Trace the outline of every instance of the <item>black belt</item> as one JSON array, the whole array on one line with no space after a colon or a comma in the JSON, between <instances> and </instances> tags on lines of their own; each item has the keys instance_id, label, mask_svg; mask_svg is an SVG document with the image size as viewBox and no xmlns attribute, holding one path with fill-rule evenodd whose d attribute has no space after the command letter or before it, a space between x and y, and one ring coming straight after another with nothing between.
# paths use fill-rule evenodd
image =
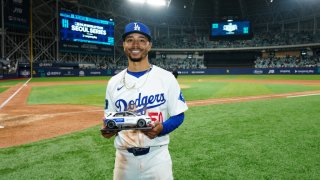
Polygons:
<instances>
[{"instance_id":1,"label":"black belt","mask_svg":"<svg viewBox=\"0 0 320 180\"><path fill-rule=\"evenodd\" d=\"M134 147L132 148L128 148L127 150L129 153L133 153L134 156L138 156L148 154L150 149L150 147L146 148Z\"/></svg>"}]
</instances>

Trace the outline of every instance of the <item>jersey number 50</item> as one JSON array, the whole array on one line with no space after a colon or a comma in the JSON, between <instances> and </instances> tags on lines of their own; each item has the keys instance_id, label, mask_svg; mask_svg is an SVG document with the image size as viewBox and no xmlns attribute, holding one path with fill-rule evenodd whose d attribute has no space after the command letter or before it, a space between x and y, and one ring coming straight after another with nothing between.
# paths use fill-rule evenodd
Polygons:
<instances>
[{"instance_id":1,"label":"jersey number 50","mask_svg":"<svg viewBox=\"0 0 320 180\"><path fill-rule=\"evenodd\" d=\"M163 117L162 112L148 112L148 116L150 117L153 122L157 122L162 123L163 121Z\"/></svg>"}]
</instances>

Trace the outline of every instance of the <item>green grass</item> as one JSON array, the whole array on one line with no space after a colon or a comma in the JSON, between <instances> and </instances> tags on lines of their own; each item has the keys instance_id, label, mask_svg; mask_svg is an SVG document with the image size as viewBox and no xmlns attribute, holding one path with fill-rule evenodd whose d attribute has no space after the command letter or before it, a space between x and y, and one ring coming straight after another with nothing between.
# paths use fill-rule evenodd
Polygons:
<instances>
[{"instance_id":1,"label":"green grass","mask_svg":"<svg viewBox=\"0 0 320 180\"><path fill-rule=\"evenodd\" d=\"M29 79L16 79L12 80L1 80L0 83L0 87L3 86L11 86L15 85L19 83L24 83Z\"/></svg>"},{"instance_id":2,"label":"green grass","mask_svg":"<svg viewBox=\"0 0 320 180\"><path fill-rule=\"evenodd\" d=\"M180 83L189 87L183 90L184 97L189 101L193 100L213 98L220 98L237 97L259 95L266 95L282 93L297 92L316 90L320 90L320 86L295 85L285 84L254 83L234 82L212 82L212 79L204 80L200 82L196 81L199 76L185 76L179 79ZM38 87L33 87L32 92L28 99L28 104L73 104L92 105L103 106L103 100L105 96L105 90L107 81L104 77L105 83L98 84L76 85L72 85L72 80L82 79L83 77L75 77L71 78L38 78L42 80L58 81L67 79L70 83L70 85L61 85ZM231 76L235 78L254 77L258 78L261 76ZM214 79L223 76L213 76ZM305 76L307 79L314 76ZM229 77L228 75L223 77Z\"/></svg>"},{"instance_id":3,"label":"green grass","mask_svg":"<svg viewBox=\"0 0 320 180\"><path fill-rule=\"evenodd\" d=\"M89 105L102 106L104 105L105 91L107 80L104 85L102 82L101 84L71 85L73 84L67 85L61 85L37 87L33 87L30 95L28 99L28 104L72 104Z\"/></svg>"},{"instance_id":4,"label":"green grass","mask_svg":"<svg viewBox=\"0 0 320 180\"><path fill-rule=\"evenodd\" d=\"M319 178L320 158L320 125L319 116L320 96L281 99L276 99L264 101L254 101L241 103L217 105L190 108L186 113L186 118L181 127L171 134L170 150L173 161L173 167L175 179L283 179L315 179ZM99 126L79 132L22 146L0 149L0 179L111 179L114 160L113 140L108 140L101 137L99 133Z\"/></svg>"},{"instance_id":5,"label":"green grass","mask_svg":"<svg viewBox=\"0 0 320 180\"><path fill-rule=\"evenodd\" d=\"M206 80L219 79L219 80L223 79L227 80L242 79L267 80L320 80L320 75L194 75L190 76L184 75L182 75L178 77L179 82L187 79L188 80L193 80L202 79Z\"/></svg>"},{"instance_id":6,"label":"green grass","mask_svg":"<svg viewBox=\"0 0 320 180\"><path fill-rule=\"evenodd\" d=\"M106 80L110 79L110 76L94 76L90 77L50 77L34 78L30 81L33 82L52 82L69 81L85 81L102 80Z\"/></svg>"},{"instance_id":7,"label":"green grass","mask_svg":"<svg viewBox=\"0 0 320 180\"><path fill-rule=\"evenodd\" d=\"M232 104L227 104L216 106L196 107L192 108L186 113L187 117L182 127L172 134L170 148L173 159L175 174L176 179L317 179L320 175L319 171L320 165L320 125L319 116L320 96L306 97L287 99L276 99L265 101L256 101Z\"/></svg>"},{"instance_id":8,"label":"green grass","mask_svg":"<svg viewBox=\"0 0 320 180\"><path fill-rule=\"evenodd\" d=\"M1 93L7 90L9 88L4 88L0 87L0 93Z\"/></svg>"},{"instance_id":9,"label":"green grass","mask_svg":"<svg viewBox=\"0 0 320 180\"><path fill-rule=\"evenodd\" d=\"M10 88L10 87L15 85L19 83L24 83L28 80L26 79L16 79L12 80L0 80L0 93L4 92L5 91Z\"/></svg>"},{"instance_id":10,"label":"green grass","mask_svg":"<svg viewBox=\"0 0 320 180\"><path fill-rule=\"evenodd\" d=\"M0 165L0 179L80 179L112 179L112 174L115 151L113 147L113 141L102 138L99 134L99 129L96 127L84 131L69 135L51 139L18 147L9 148L0 150L0 156L1 160Z\"/></svg>"},{"instance_id":11,"label":"green grass","mask_svg":"<svg viewBox=\"0 0 320 180\"><path fill-rule=\"evenodd\" d=\"M186 82L182 84L189 86L189 87L183 90L184 97L188 100L206 99L211 98L219 98L238 97L245 96L264 95L284 93L294 92L298 92L316 90L320 90L320 86L310 86L300 85L278 84L247 83L233 82Z\"/></svg>"}]
</instances>

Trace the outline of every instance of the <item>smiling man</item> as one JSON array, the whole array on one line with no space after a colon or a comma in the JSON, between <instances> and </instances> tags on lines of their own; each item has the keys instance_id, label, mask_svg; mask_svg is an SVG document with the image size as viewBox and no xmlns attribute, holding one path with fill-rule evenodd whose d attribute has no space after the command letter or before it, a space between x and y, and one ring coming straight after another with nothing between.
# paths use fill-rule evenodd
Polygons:
<instances>
[{"instance_id":1,"label":"smiling man","mask_svg":"<svg viewBox=\"0 0 320 180\"><path fill-rule=\"evenodd\" d=\"M147 130L140 130L134 129L115 132L103 131L102 135L106 138L110 138L115 136L114 145L116 149L116 155L114 171L114 179L160 179L162 180L173 179L172 168L172 163L168 148L169 140L169 134L174 130L181 125L184 119L184 113L188 108L184 99L178 83L172 73L149 63L148 54L152 46L152 38L150 30L145 24L138 22L132 22L126 26L122 37L124 51L128 59L128 67L110 79L107 86L105 103L105 113L112 112L132 111L138 114L147 115L153 120L152 128Z\"/></svg>"}]
</instances>

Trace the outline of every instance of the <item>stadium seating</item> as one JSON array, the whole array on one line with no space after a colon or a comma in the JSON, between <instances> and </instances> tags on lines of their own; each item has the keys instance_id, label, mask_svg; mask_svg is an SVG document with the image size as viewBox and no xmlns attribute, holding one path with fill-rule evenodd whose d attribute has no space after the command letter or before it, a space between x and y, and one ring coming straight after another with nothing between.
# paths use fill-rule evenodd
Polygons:
<instances>
[{"instance_id":1,"label":"stadium seating","mask_svg":"<svg viewBox=\"0 0 320 180\"><path fill-rule=\"evenodd\" d=\"M191 35L176 35L169 37L160 37L155 40L153 44L154 48L198 48L225 48L248 47L256 47L271 46L288 45L292 45L314 43L320 43L320 38L319 34L314 34L311 32L286 32L282 33L266 32L261 32L255 34L251 40L240 40L228 41L222 40L214 41L210 41L208 35L197 35L199 36Z\"/></svg>"}]
</instances>

